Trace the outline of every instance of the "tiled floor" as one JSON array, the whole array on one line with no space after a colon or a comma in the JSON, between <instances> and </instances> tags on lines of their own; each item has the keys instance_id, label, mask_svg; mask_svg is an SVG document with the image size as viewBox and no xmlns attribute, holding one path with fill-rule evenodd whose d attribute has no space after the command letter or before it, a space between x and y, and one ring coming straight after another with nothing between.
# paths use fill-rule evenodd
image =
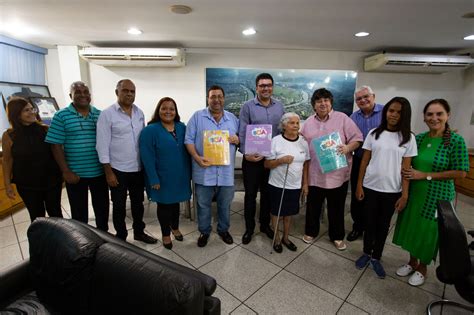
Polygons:
<instances>
[{"instance_id":1,"label":"tiled floor","mask_svg":"<svg viewBox=\"0 0 474 315\"><path fill-rule=\"evenodd\" d=\"M185 218L181 219L180 228L185 237L183 242L173 241L173 251L166 250L161 244L147 245L134 241L129 235L129 241L156 254L188 267L199 270L214 277L218 284L215 294L222 301L222 314L403 314L423 314L428 303L443 296L465 303L457 294L452 286L446 286L436 279L434 267L430 266L427 281L422 287L415 288L408 285L406 278L400 278L395 275L396 268L407 260L407 254L397 247L391 244L393 225L387 241L382 262L387 272L387 277L383 280L378 279L370 268L360 271L355 268L354 261L360 256L362 248L362 240L349 243L347 251L337 251L329 241L324 222L318 240L310 246L301 241L304 222L304 214L296 216L292 230L291 240L298 246L297 252L290 252L285 247L282 254L270 253L271 241L266 236L259 233L255 234L250 245L241 245L241 237L245 231L243 213L243 192L237 192L232 206L231 225L230 231L234 238L235 244L227 245L213 232L206 248L197 248L196 243L199 234L196 223ZM10 266L29 256L26 232L30 223L27 211L23 209L5 218L0 221L0 269ZM458 214L466 229L474 229L474 199L460 195L457 207ZM146 231L161 239L161 232L153 204L146 204L145 209ZM63 211L65 217L70 217L68 199L63 191ZM462 314L450 308L444 308L443 314ZM347 230L351 227L350 213L345 216ZM130 212L126 226L131 229ZM109 229L114 233L112 222ZM92 217L90 224L95 225Z\"/></svg>"}]
</instances>

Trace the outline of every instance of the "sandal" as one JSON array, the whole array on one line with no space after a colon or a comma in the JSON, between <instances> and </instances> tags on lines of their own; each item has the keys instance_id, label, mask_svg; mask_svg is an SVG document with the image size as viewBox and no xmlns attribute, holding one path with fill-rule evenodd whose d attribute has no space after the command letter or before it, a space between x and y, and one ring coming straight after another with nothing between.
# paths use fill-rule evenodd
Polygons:
<instances>
[{"instance_id":1,"label":"sandal","mask_svg":"<svg viewBox=\"0 0 474 315\"><path fill-rule=\"evenodd\" d=\"M284 246L285 244L285 248L286 247L291 251L297 251L297 246L289 240L288 239L288 243L286 243L282 238L282 241L281 241Z\"/></svg>"},{"instance_id":2,"label":"sandal","mask_svg":"<svg viewBox=\"0 0 474 315\"><path fill-rule=\"evenodd\" d=\"M311 236L307 235L304 235L302 238L302 239L305 243L309 244L313 243L313 242L315 238Z\"/></svg>"},{"instance_id":3,"label":"sandal","mask_svg":"<svg viewBox=\"0 0 474 315\"><path fill-rule=\"evenodd\" d=\"M183 241L184 238L180 231L178 229L178 233L176 235L173 231L172 229L171 231L174 237L177 241Z\"/></svg>"}]
</instances>

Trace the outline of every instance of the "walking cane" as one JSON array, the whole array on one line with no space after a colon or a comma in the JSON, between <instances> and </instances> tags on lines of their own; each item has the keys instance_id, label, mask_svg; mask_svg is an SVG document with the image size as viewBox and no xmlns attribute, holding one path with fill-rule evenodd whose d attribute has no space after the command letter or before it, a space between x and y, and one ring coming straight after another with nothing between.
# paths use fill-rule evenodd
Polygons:
<instances>
[{"instance_id":1,"label":"walking cane","mask_svg":"<svg viewBox=\"0 0 474 315\"><path fill-rule=\"evenodd\" d=\"M275 241L279 224L279 219L282 206L285 189L287 178L289 168L289 164L287 164L282 191L281 196L278 212L276 223L274 229L274 235L271 249L270 254L272 254Z\"/></svg>"}]
</instances>

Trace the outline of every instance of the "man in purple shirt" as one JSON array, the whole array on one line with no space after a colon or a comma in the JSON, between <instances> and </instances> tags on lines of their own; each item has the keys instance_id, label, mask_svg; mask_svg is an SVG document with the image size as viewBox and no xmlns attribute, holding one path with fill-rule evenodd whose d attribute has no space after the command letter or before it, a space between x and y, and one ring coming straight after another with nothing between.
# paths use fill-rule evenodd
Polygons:
<instances>
[{"instance_id":1,"label":"man in purple shirt","mask_svg":"<svg viewBox=\"0 0 474 315\"><path fill-rule=\"evenodd\" d=\"M255 227L256 201L257 193L260 189L260 214L259 218L260 226L260 231L266 234L269 238L273 239L274 232L270 227L270 203L267 188L269 176L269 169L264 169L264 156L257 154L251 154L251 152L245 152L245 142L247 125L252 124L268 124L272 125L272 138L279 134L278 127L280 119L284 113L283 104L276 100L271 98L273 90L273 79L271 75L267 73L261 73L256 78L256 90L257 96L253 99L246 102L242 107L239 116L240 128L239 126L240 152L244 154L242 165L243 179L245 191L244 204L244 214L246 226L246 231L242 238L242 244L248 244L251 240Z\"/></svg>"},{"instance_id":2,"label":"man in purple shirt","mask_svg":"<svg viewBox=\"0 0 474 315\"><path fill-rule=\"evenodd\" d=\"M143 221L144 209L143 203L144 199L144 177L141 165L138 146L140 133L144 126L144 113L134 104L135 96L135 84L130 80L125 79L118 82L116 88L117 102L101 112L97 124L97 141L96 148L100 161L103 165L107 182L110 188L113 207L113 222L117 237L126 240L128 234L125 222L127 191L130 197L133 221L134 239L145 243L154 244L158 241L144 232L145 225Z\"/></svg>"},{"instance_id":3,"label":"man in purple shirt","mask_svg":"<svg viewBox=\"0 0 474 315\"><path fill-rule=\"evenodd\" d=\"M383 106L375 103L375 95L369 86L363 86L356 89L355 95L355 100L359 110L356 111L349 117L354 121L361 131L365 140L370 130L380 125ZM365 229L364 223L363 208L364 201L359 201L355 196L356 188L363 151L362 146L354 152L351 176L351 215L354 223L352 231L348 234L347 239L349 241L353 241L362 236Z\"/></svg>"}]
</instances>

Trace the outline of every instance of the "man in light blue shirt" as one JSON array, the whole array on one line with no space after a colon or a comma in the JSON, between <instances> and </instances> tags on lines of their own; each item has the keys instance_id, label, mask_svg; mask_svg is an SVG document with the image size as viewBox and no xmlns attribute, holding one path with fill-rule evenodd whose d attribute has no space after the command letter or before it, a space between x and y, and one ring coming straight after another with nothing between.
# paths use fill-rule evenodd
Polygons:
<instances>
[{"instance_id":1,"label":"man in light blue shirt","mask_svg":"<svg viewBox=\"0 0 474 315\"><path fill-rule=\"evenodd\" d=\"M101 112L97 124L97 141L96 148L100 161L103 165L107 182L110 188L113 207L113 222L117 237L126 240L128 232L125 223L127 191L130 197L133 221L134 239L140 241L151 244L156 243L156 239L144 233L145 224L143 220L144 208L143 204L144 198L144 176L141 167L139 152L139 139L140 133L144 127L144 113L134 104L135 96L135 84L130 80L120 80L117 84L115 92L117 96L117 102Z\"/></svg>"},{"instance_id":2,"label":"man in light blue shirt","mask_svg":"<svg viewBox=\"0 0 474 315\"><path fill-rule=\"evenodd\" d=\"M353 113L350 117L362 132L364 141L370 130L379 126L380 125L383 105L375 103L375 95L372 89L368 86L362 86L357 88L354 95L355 101L359 109ZM355 152L353 158L351 173L351 215L354 223L352 231L348 234L347 239L349 241L353 241L362 236L365 229L364 206L364 200L360 201L355 197L355 193L363 151L361 145Z\"/></svg>"},{"instance_id":3,"label":"man in light blue shirt","mask_svg":"<svg viewBox=\"0 0 474 315\"><path fill-rule=\"evenodd\" d=\"M185 144L188 151L193 158L192 165L192 177L195 184L195 189L197 202L198 222L198 228L201 234L198 240L198 246L203 247L207 245L208 239L212 230L211 223L211 205L214 195L217 201L218 219L217 232L224 242L228 244L233 244L233 239L228 231L230 224L230 208L234 195L234 166L236 146L239 144L238 132L239 124L238 119L231 113L224 110L224 90L218 86L211 86L208 91L208 107L193 114L188 123L186 131ZM230 165L211 165L210 161L204 157L203 140L204 131L209 130L226 130L229 132L230 154Z\"/></svg>"}]
</instances>

